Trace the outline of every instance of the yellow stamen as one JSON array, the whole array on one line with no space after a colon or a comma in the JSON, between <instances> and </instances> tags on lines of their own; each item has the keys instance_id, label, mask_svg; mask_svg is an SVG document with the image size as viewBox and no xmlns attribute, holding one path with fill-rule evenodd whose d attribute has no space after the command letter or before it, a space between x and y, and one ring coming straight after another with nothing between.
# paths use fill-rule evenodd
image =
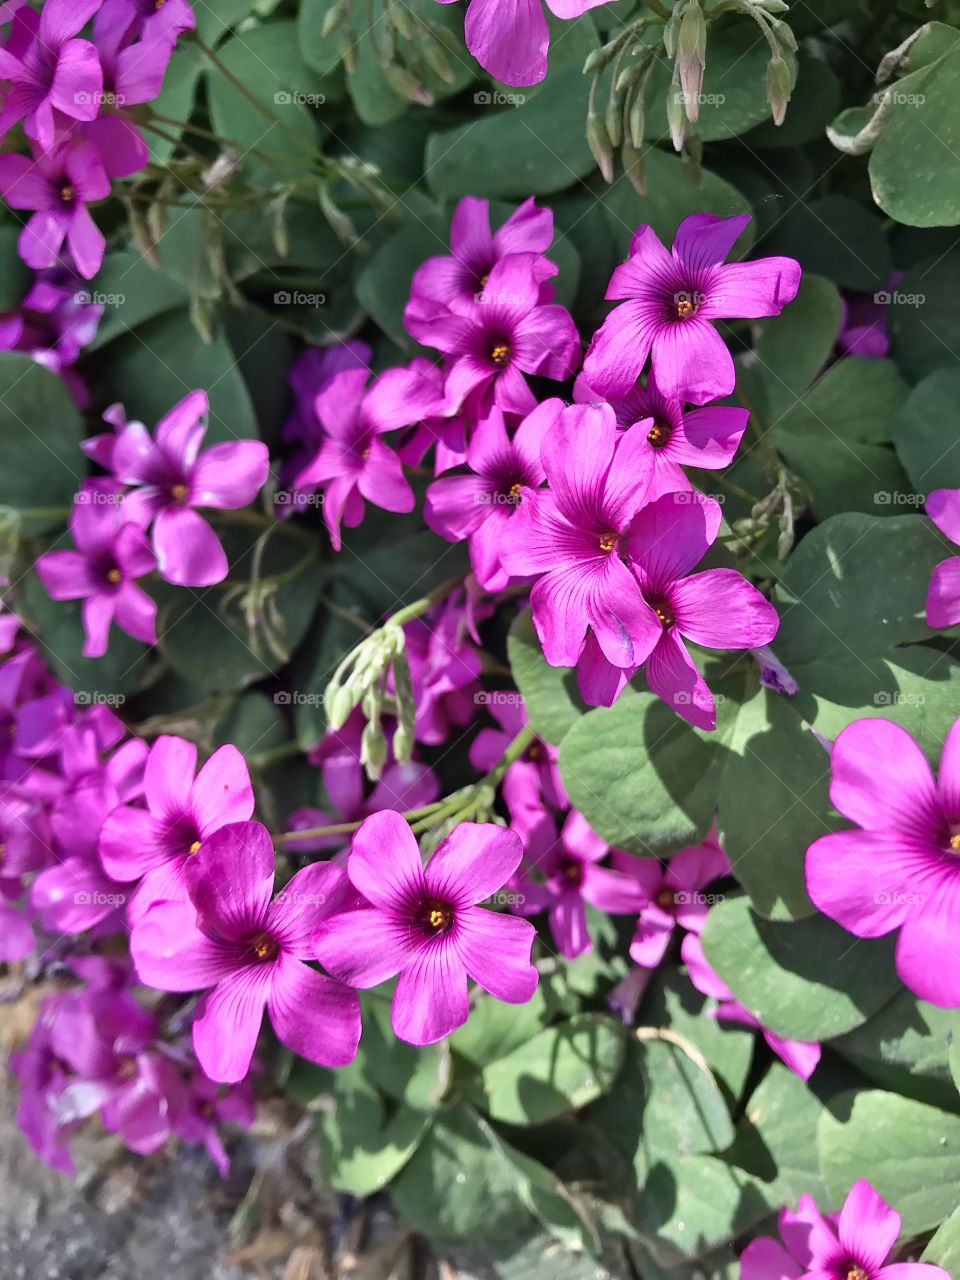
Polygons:
<instances>
[{"instance_id":1,"label":"yellow stamen","mask_svg":"<svg viewBox=\"0 0 960 1280\"><path fill-rule=\"evenodd\" d=\"M72 185L66 184L60 189L60 198L64 204L71 204L75 199L75 190Z\"/></svg>"},{"instance_id":2,"label":"yellow stamen","mask_svg":"<svg viewBox=\"0 0 960 1280\"><path fill-rule=\"evenodd\" d=\"M670 428L660 424L655 424L648 433L647 438L649 443L655 448L664 446L668 442L671 432Z\"/></svg>"},{"instance_id":3,"label":"yellow stamen","mask_svg":"<svg viewBox=\"0 0 960 1280\"><path fill-rule=\"evenodd\" d=\"M678 316L682 319L688 318L696 312L696 305L690 300L686 298L681 298L676 304Z\"/></svg>"},{"instance_id":4,"label":"yellow stamen","mask_svg":"<svg viewBox=\"0 0 960 1280\"><path fill-rule=\"evenodd\" d=\"M270 937L266 935L261 935L252 943L252 949L257 959L261 961L271 959L277 955L278 951L278 947L275 941Z\"/></svg>"},{"instance_id":5,"label":"yellow stamen","mask_svg":"<svg viewBox=\"0 0 960 1280\"><path fill-rule=\"evenodd\" d=\"M506 364L510 356L510 347L504 343L498 343L491 350L490 357L493 363L501 367Z\"/></svg>"},{"instance_id":6,"label":"yellow stamen","mask_svg":"<svg viewBox=\"0 0 960 1280\"><path fill-rule=\"evenodd\" d=\"M445 931L450 928L453 921L453 910L448 904L434 900L428 902L423 917L428 928L437 933Z\"/></svg>"},{"instance_id":7,"label":"yellow stamen","mask_svg":"<svg viewBox=\"0 0 960 1280\"><path fill-rule=\"evenodd\" d=\"M951 836L949 842L951 850L955 852L960 852L960 831Z\"/></svg>"},{"instance_id":8,"label":"yellow stamen","mask_svg":"<svg viewBox=\"0 0 960 1280\"><path fill-rule=\"evenodd\" d=\"M118 568L114 567L107 572L107 581L112 584L118 584L121 580L122 575Z\"/></svg>"},{"instance_id":9,"label":"yellow stamen","mask_svg":"<svg viewBox=\"0 0 960 1280\"><path fill-rule=\"evenodd\" d=\"M674 625L675 618L668 604L664 602L659 602L653 606L655 612L663 627L668 628Z\"/></svg>"},{"instance_id":10,"label":"yellow stamen","mask_svg":"<svg viewBox=\"0 0 960 1280\"><path fill-rule=\"evenodd\" d=\"M195 839L190 846L188 852L189 855L195 855L199 850L201 846L201 841Z\"/></svg>"},{"instance_id":11,"label":"yellow stamen","mask_svg":"<svg viewBox=\"0 0 960 1280\"><path fill-rule=\"evenodd\" d=\"M187 498L189 491L188 486L178 482L171 487L171 495L176 502L181 503Z\"/></svg>"},{"instance_id":12,"label":"yellow stamen","mask_svg":"<svg viewBox=\"0 0 960 1280\"><path fill-rule=\"evenodd\" d=\"M847 1271L847 1280L869 1280L867 1273L863 1268L855 1264Z\"/></svg>"},{"instance_id":13,"label":"yellow stamen","mask_svg":"<svg viewBox=\"0 0 960 1280\"><path fill-rule=\"evenodd\" d=\"M600 536L599 543L600 550L608 553L613 551L615 547L617 539L617 533L609 531Z\"/></svg>"}]
</instances>

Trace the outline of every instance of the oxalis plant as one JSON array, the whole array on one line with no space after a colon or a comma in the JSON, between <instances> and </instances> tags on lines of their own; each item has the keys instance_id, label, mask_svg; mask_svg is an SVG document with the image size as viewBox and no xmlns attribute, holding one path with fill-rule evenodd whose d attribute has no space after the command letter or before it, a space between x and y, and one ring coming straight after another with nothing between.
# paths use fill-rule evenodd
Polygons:
<instances>
[{"instance_id":1,"label":"oxalis plant","mask_svg":"<svg viewBox=\"0 0 960 1280\"><path fill-rule=\"evenodd\" d=\"M95 1120L138 1156L201 1143L221 1176L259 1109L284 1100L290 1131L316 1133L318 1175L355 1217L380 1192L401 1232L389 1275L481 1266L506 1280L939 1280L960 1274L960 554L960 4L886 0L258 0L11 0L0 7L0 576L0 951L5 1002L27 1009L11 1060L21 1130L37 1158L68 1176L81 1129ZM269 1162L237 1205L236 1234L269 1229Z\"/></svg>"}]
</instances>

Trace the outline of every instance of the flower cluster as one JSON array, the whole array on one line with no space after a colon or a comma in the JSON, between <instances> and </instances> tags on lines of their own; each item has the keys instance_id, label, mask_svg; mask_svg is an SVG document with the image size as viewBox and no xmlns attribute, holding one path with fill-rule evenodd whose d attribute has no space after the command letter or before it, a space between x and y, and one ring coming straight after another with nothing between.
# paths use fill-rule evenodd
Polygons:
<instances>
[{"instance_id":1,"label":"flower cluster","mask_svg":"<svg viewBox=\"0 0 960 1280\"><path fill-rule=\"evenodd\" d=\"M0 51L3 104L0 114L0 137L21 124L31 153L0 154L0 193L10 207L30 213L19 237L19 254L30 267L40 269L57 266L66 247L70 262L88 280L100 269L105 247L104 237L91 216L88 206L109 196L112 179L134 174L148 162L148 147L129 109L157 97L179 34L195 26L195 14L186 0L173 0L160 6L138 4L135 0L46 0L39 10L17 0L2 9L7 32ZM80 36L92 19L91 39Z\"/></svg>"},{"instance_id":2,"label":"flower cluster","mask_svg":"<svg viewBox=\"0 0 960 1280\"><path fill-rule=\"evenodd\" d=\"M61 375L79 408L87 408L89 397L84 381L73 367L81 352L95 337L103 312L103 304L95 301L83 286L81 277L67 265L35 271L17 308L0 314L0 350L25 352L38 363Z\"/></svg>"},{"instance_id":3,"label":"flower cluster","mask_svg":"<svg viewBox=\"0 0 960 1280\"><path fill-rule=\"evenodd\" d=\"M115 429L84 441L85 452L113 475L83 481L74 501L69 523L76 550L52 550L39 557L35 568L48 593L56 600L82 599L86 656L97 657L107 652L111 622L146 644L156 643L156 604L137 582L155 569L167 582L187 586L205 586L224 580L228 571L227 557L218 536L195 508L236 509L251 503L265 482L269 471L269 453L263 442L248 440L216 444L202 451L208 404L205 392L191 392L161 419L152 438L144 424L127 420L121 406L112 406L104 416Z\"/></svg>"}]
</instances>

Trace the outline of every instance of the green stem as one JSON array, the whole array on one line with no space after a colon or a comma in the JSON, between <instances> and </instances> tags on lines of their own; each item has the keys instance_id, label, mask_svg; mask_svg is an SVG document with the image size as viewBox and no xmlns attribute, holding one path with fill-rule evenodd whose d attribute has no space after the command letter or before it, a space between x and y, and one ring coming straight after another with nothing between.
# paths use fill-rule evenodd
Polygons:
<instances>
[{"instance_id":1,"label":"green stem","mask_svg":"<svg viewBox=\"0 0 960 1280\"><path fill-rule=\"evenodd\" d=\"M511 742L498 764L474 784L428 805L404 812L401 817L410 822L415 835L453 817L464 818L475 811L485 789L499 783L512 763L520 758L534 739L535 735L529 726L525 726ZM283 845L295 844L297 840L309 839L331 835L350 834L357 830L363 820L359 820L273 835L274 844Z\"/></svg>"},{"instance_id":2,"label":"green stem","mask_svg":"<svg viewBox=\"0 0 960 1280\"><path fill-rule=\"evenodd\" d=\"M432 606L445 598L463 582L464 575L461 573L446 581L423 597L391 616L390 623L401 626L421 616L429 610Z\"/></svg>"}]
</instances>

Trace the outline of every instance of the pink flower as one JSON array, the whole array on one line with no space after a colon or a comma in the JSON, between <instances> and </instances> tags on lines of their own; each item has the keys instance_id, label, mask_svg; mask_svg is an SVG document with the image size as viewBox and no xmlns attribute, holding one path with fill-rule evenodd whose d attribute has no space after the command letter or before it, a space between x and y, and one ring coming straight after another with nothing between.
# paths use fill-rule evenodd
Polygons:
<instances>
[{"instance_id":1,"label":"pink flower","mask_svg":"<svg viewBox=\"0 0 960 1280\"><path fill-rule=\"evenodd\" d=\"M255 801L246 762L234 745L224 745L212 754L197 774L197 749L194 744L176 736L160 735L153 744L147 758L143 781L147 809L125 803L115 808L105 820L99 836L99 857L108 875L118 882L141 881L129 911L133 923L156 901L186 899L189 887L187 867L209 836L227 824L244 822L252 817Z\"/></svg>"},{"instance_id":2,"label":"pink flower","mask_svg":"<svg viewBox=\"0 0 960 1280\"><path fill-rule=\"evenodd\" d=\"M511 825L524 835L543 815L545 808L566 809L570 803L563 786L558 764L558 749L536 738L520 758L508 767L502 782L502 792L511 816ZM525 707L519 694L491 691L477 695L499 726L495 729L487 727L481 729L471 744L469 755L472 767L484 773L494 768L502 758L507 748L527 722Z\"/></svg>"},{"instance_id":3,"label":"pink flower","mask_svg":"<svg viewBox=\"0 0 960 1280\"><path fill-rule=\"evenodd\" d=\"M501 550L501 561L508 574L538 576L531 593L532 617L548 664L575 667L590 629L606 661L619 668L635 668L645 659L660 637L658 616L643 599L637 582L619 556L621 540L645 498L647 476L639 460L647 444L644 427L618 432L613 411L608 405L575 405L564 410L542 442L541 457L550 486L549 491L522 491L515 532Z\"/></svg>"},{"instance_id":4,"label":"pink flower","mask_svg":"<svg viewBox=\"0 0 960 1280\"><path fill-rule=\"evenodd\" d=\"M936 565L931 576L926 602L926 619L929 626L939 629L955 625L960 619L960 557L950 557ZM925 500L925 512L947 538L955 544L960 544L960 489L939 489L931 492Z\"/></svg>"},{"instance_id":5,"label":"pink flower","mask_svg":"<svg viewBox=\"0 0 960 1280\"><path fill-rule=\"evenodd\" d=\"M447 355L446 393L449 417L465 408L472 417L485 417L494 405L506 412L529 414L537 403L523 375L537 375L561 381L571 375L580 357L580 339L570 314L560 304L541 304L541 283L528 255L515 254L503 258L493 266L479 301L464 314L456 314L438 305L426 308L427 314L415 321L408 307L407 328L415 338Z\"/></svg>"},{"instance_id":6,"label":"pink flower","mask_svg":"<svg viewBox=\"0 0 960 1280\"><path fill-rule=\"evenodd\" d=\"M423 516L428 526L450 542L467 538L472 565L479 585L487 591L500 591L509 583L509 575L501 564L501 550L511 537L522 488L537 489L545 479L539 448L545 433L557 420L564 403L555 397L540 404L518 427L510 438L501 410L491 409L489 417L477 424L467 450L466 462L473 474L445 476L433 482L427 490Z\"/></svg>"},{"instance_id":7,"label":"pink flower","mask_svg":"<svg viewBox=\"0 0 960 1280\"><path fill-rule=\"evenodd\" d=\"M717 725L714 699L687 650L683 640L715 649L752 649L772 641L780 621L775 608L742 575L731 569L713 569L692 573L716 537L721 518L720 506L713 500L694 492L665 495L642 510L633 521L627 540L627 553L646 603L655 614L662 632L647 660L646 672L649 688L695 726L712 731Z\"/></svg>"},{"instance_id":8,"label":"pink flower","mask_svg":"<svg viewBox=\"0 0 960 1280\"><path fill-rule=\"evenodd\" d=\"M654 968L661 963L677 926L698 934L706 918L708 906L703 890L711 881L730 873L729 863L715 833L711 833L701 844L682 848L672 855L666 868L657 859L636 856L620 851L614 853L614 867L634 879L642 891L643 899L630 949L630 957L641 967Z\"/></svg>"},{"instance_id":9,"label":"pink flower","mask_svg":"<svg viewBox=\"0 0 960 1280\"><path fill-rule=\"evenodd\" d=\"M483 68L496 79L511 85L531 85L545 79L550 32L539 0L469 0L465 23L465 37L468 48ZM546 0L548 9L559 19L572 19L601 4L605 0ZM440 3L450 3L454 0L439 0Z\"/></svg>"},{"instance_id":10,"label":"pink flower","mask_svg":"<svg viewBox=\"0 0 960 1280\"><path fill-rule=\"evenodd\" d=\"M143 530L123 517L119 489L109 481L85 481L74 502L68 525L78 550L50 551L36 560L36 573L50 596L56 600L83 599L84 657L100 657L107 651L110 625L114 620L123 631L148 644L156 644L156 604L135 582L157 566Z\"/></svg>"},{"instance_id":11,"label":"pink flower","mask_svg":"<svg viewBox=\"0 0 960 1280\"><path fill-rule=\"evenodd\" d=\"M435 390L413 370L396 368L385 371L367 388L368 371L361 367L339 371L315 397L314 408L326 435L316 453L293 481L296 488L318 485L324 489L323 517L335 549L341 548L341 522L351 529L363 521L366 500L390 512L405 513L413 510L416 501L396 453L381 438L385 433L416 422L435 402Z\"/></svg>"},{"instance_id":12,"label":"pink flower","mask_svg":"<svg viewBox=\"0 0 960 1280\"><path fill-rule=\"evenodd\" d=\"M491 271L500 260L512 254L524 254L537 279L544 282L557 274L559 268L542 256L553 240L553 212L547 208L537 208L532 197L519 206L495 233L491 234L489 204L487 200L469 196L459 202L453 216L450 235L451 255L430 257L416 270L411 281L411 294L405 315L415 326L425 301L449 310L468 313L487 288Z\"/></svg>"},{"instance_id":13,"label":"pink flower","mask_svg":"<svg viewBox=\"0 0 960 1280\"><path fill-rule=\"evenodd\" d=\"M784 1208L780 1212L779 1227L782 1242L765 1237L754 1240L741 1255L740 1280L950 1280L948 1273L938 1266L920 1263L884 1264L900 1233L901 1216L888 1205L867 1181L859 1180L851 1189L839 1215L822 1215L810 1195L801 1196L796 1213Z\"/></svg>"},{"instance_id":14,"label":"pink flower","mask_svg":"<svg viewBox=\"0 0 960 1280\"><path fill-rule=\"evenodd\" d=\"M612 311L594 337L584 361L583 373L588 384L606 397L623 396L632 389L649 355L658 388L668 397L699 404L731 394L735 384L735 369L728 348L711 322L734 317L752 318L775 315L797 294L802 269L792 258L773 257L750 262L726 264L723 260L750 219L747 214L726 218L700 212L685 219L678 229L671 254L667 252L650 226L640 226L632 237L629 260L615 269L606 293L607 300L626 300Z\"/></svg>"},{"instance_id":15,"label":"pink flower","mask_svg":"<svg viewBox=\"0 0 960 1280\"><path fill-rule=\"evenodd\" d=\"M261 441L245 440L216 444L200 452L200 446L206 431L207 397L205 391L193 391L170 410L157 425L153 439L142 422L128 422L113 444L110 463L117 480L136 487L124 499L124 514L145 528L153 520L152 543L162 577L177 585L206 586L224 580L228 571L227 557L216 533L194 508L235 509L249 505L265 483L269 470L269 452Z\"/></svg>"},{"instance_id":16,"label":"pink flower","mask_svg":"<svg viewBox=\"0 0 960 1280\"><path fill-rule=\"evenodd\" d=\"M802 1080L810 1079L820 1060L822 1048L818 1042L806 1042L788 1039L776 1035L763 1026L757 1017L740 1004L706 960L700 937L693 932L684 936L681 946L681 955L693 986L700 992L719 1001L717 1007L710 1011L710 1015L720 1020L732 1021L759 1030L774 1053Z\"/></svg>"},{"instance_id":17,"label":"pink flower","mask_svg":"<svg viewBox=\"0 0 960 1280\"><path fill-rule=\"evenodd\" d=\"M316 921L351 900L343 870L328 863L315 863L298 872L271 902L274 884L274 851L268 831L257 822L241 822L222 827L206 840L185 871L190 902L156 902L134 928L130 948L141 981L162 991L208 990L193 1026L193 1045L200 1065L211 1080L235 1084L247 1075L266 1008L278 1039L299 1056L326 1066L343 1066L355 1057L360 1034L359 1004L355 992L309 967L310 935Z\"/></svg>"},{"instance_id":18,"label":"pink flower","mask_svg":"<svg viewBox=\"0 0 960 1280\"><path fill-rule=\"evenodd\" d=\"M638 383L625 396L609 401L621 428L628 428L642 422L646 430L647 448L640 461L651 472L647 500L651 501L669 492L686 491L692 487L684 468L688 466L710 470L726 467L733 459L749 420L749 411L740 407L713 405L686 411L680 399L668 397L661 393L651 372L644 387ZM578 402L591 403L601 398L579 377L573 395Z\"/></svg>"},{"instance_id":19,"label":"pink flower","mask_svg":"<svg viewBox=\"0 0 960 1280\"><path fill-rule=\"evenodd\" d=\"M76 121L90 121L98 115L102 92L102 74L96 47L87 40L74 38L100 6L101 0L46 0L39 12L27 7L20 8L14 18L7 48L0 51L0 76L13 81L0 114L0 137L21 119L28 137L35 141L44 153L52 149L57 128L63 124L63 117Z\"/></svg>"},{"instance_id":20,"label":"pink flower","mask_svg":"<svg viewBox=\"0 0 960 1280\"><path fill-rule=\"evenodd\" d=\"M954 723L945 742L936 783L922 750L905 730L883 719L867 718L843 728L832 748L830 798L835 808L858 827L822 836L807 849L806 886L816 907L858 937L878 937L899 929L895 963L901 979L920 998L943 1007L960 1006L960 960L956 945L958 896L960 881L960 719Z\"/></svg>"},{"instance_id":21,"label":"pink flower","mask_svg":"<svg viewBox=\"0 0 960 1280\"><path fill-rule=\"evenodd\" d=\"M53 267L57 264L65 241L80 274L89 280L100 269L106 242L86 207L87 202L101 200L110 195L110 182L96 150L89 142L74 138L46 154L33 158L17 154L0 154L0 193L12 208L33 210L18 239L18 253L28 265L36 269Z\"/></svg>"},{"instance_id":22,"label":"pink flower","mask_svg":"<svg viewBox=\"0 0 960 1280\"><path fill-rule=\"evenodd\" d=\"M610 848L589 826L582 814L572 809L567 817L559 838L553 817L547 814L526 834L523 866L518 881L520 912L526 915L548 910L551 933L560 953L569 960L592 949L592 944L587 926L585 905L589 904L608 914L631 914L640 908L642 895L635 881L620 871L599 865Z\"/></svg>"},{"instance_id":23,"label":"pink flower","mask_svg":"<svg viewBox=\"0 0 960 1280\"><path fill-rule=\"evenodd\" d=\"M467 725L475 715L482 664L481 654L468 640L477 616L470 616L470 602L466 589L459 589L424 616L405 624L404 632L416 710L415 737L417 742L433 745L443 742L454 725ZM488 616L493 610L488 603L482 606L481 618Z\"/></svg>"},{"instance_id":24,"label":"pink flower","mask_svg":"<svg viewBox=\"0 0 960 1280\"><path fill-rule=\"evenodd\" d=\"M441 842L424 869L416 839L401 815L387 811L366 819L354 837L346 869L354 886L372 905L368 908L349 911L325 920L314 934L314 950L327 971L356 987L373 987L399 973L392 1005L392 1026L398 1038L420 1046L440 1040L468 1020L467 984L468 975L492 996L510 1003L525 1003L531 999L539 978L529 959L535 931L529 922L480 908L479 904L502 887L515 872L522 856L522 842L516 833L493 824L461 823Z\"/></svg>"}]
</instances>

